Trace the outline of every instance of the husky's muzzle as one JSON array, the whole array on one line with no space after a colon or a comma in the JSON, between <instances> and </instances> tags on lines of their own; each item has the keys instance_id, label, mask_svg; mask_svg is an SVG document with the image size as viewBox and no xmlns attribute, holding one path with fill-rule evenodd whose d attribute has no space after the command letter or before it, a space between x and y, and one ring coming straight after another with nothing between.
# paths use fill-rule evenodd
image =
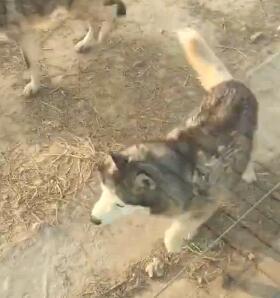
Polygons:
<instances>
[{"instance_id":1,"label":"husky's muzzle","mask_svg":"<svg viewBox=\"0 0 280 298\"><path fill-rule=\"evenodd\" d=\"M114 192L109 189L109 188L102 184L101 184L102 192L100 197L93 207L91 214L91 222L96 225L101 225L111 224L115 221L119 219L127 216L133 213L141 211L143 213L148 214L150 213L149 208L145 208L140 206L136 206L128 205L124 204Z\"/></svg>"}]
</instances>

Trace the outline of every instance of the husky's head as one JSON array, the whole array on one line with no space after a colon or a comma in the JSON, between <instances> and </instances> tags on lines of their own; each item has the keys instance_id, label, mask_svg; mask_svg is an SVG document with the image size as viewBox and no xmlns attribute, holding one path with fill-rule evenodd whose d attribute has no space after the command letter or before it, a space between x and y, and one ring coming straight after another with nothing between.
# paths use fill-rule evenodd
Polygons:
<instances>
[{"instance_id":1,"label":"husky's head","mask_svg":"<svg viewBox=\"0 0 280 298\"><path fill-rule=\"evenodd\" d=\"M119 218L132 213L138 210L144 210L152 214L157 214L172 215L182 213L189 205L193 195L192 182L192 178L194 166L194 159L193 152L188 145L174 147L165 142L158 142L132 146L120 153L112 153L100 168L100 173L102 194L94 206L91 213L92 222L96 224L108 224Z\"/></svg>"}]
</instances>

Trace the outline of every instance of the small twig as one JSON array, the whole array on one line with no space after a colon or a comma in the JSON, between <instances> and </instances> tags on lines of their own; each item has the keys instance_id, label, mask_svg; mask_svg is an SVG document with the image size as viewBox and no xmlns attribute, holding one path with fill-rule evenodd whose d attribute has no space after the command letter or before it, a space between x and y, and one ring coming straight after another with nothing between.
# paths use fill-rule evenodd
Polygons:
<instances>
[{"instance_id":1,"label":"small twig","mask_svg":"<svg viewBox=\"0 0 280 298\"><path fill-rule=\"evenodd\" d=\"M58 182L57 184L56 182L56 188L57 188L60 195L60 198L63 198L63 194L61 189Z\"/></svg>"},{"instance_id":2,"label":"small twig","mask_svg":"<svg viewBox=\"0 0 280 298\"><path fill-rule=\"evenodd\" d=\"M166 120L154 117L149 117L142 115L141 114L140 118L145 119L147 119L151 121L164 123L171 124L171 122Z\"/></svg>"},{"instance_id":3,"label":"small twig","mask_svg":"<svg viewBox=\"0 0 280 298\"><path fill-rule=\"evenodd\" d=\"M106 291L102 293L101 297L104 297L113 291L119 288L125 284L126 282L127 284L127 280L122 280L124 281L121 281L111 287Z\"/></svg>"},{"instance_id":4,"label":"small twig","mask_svg":"<svg viewBox=\"0 0 280 298\"><path fill-rule=\"evenodd\" d=\"M143 72L138 75L138 77L142 77L148 72L151 67L151 65L149 65Z\"/></svg>"},{"instance_id":5,"label":"small twig","mask_svg":"<svg viewBox=\"0 0 280 298\"><path fill-rule=\"evenodd\" d=\"M184 85L185 88L188 84L191 76L191 75L188 74L185 80L183 85Z\"/></svg>"},{"instance_id":6,"label":"small twig","mask_svg":"<svg viewBox=\"0 0 280 298\"><path fill-rule=\"evenodd\" d=\"M59 70L63 73L66 73L70 70L68 69L67 69L61 66L56 64L48 63L48 67L55 68Z\"/></svg>"},{"instance_id":7,"label":"small twig","mask_svg":"<svg viewBox=\"0 0 280 298\"><path fill-rule=\"evenodd\" d=\"M183 247L183 249L187 248L188 250L197 255L201 256L202 251L199 251L194 249L189 245L185 245L187 246ZM213 257L207 256L202 256L203 259L215 262L219 260Z\"/></svg>"},{"instance_id":8,"label":"small twig","mask_svg":"<svg viewBox=\"0 0 280 298\"><path fill-rule=\"evenodd\" d=\"M42 220L33 212L32 211L32 216L40 223L42 223Z\"/></svg>"},{"instance_id":9,"label":"small twig","mask_svg":"<svg viewBox=\"0 0 280 298\"><path fill-rule=\"evenodd\" d=\"M67 147L64 152L58 155L51 163L52 165L56 163L58 160L64 156L65 156L69 149ZM46 156L50 156L53 154L46 154Z\"/></svg>"},{"instance_id":10,"label":"small twig","mask_svg":"<svg viewBox=\"0 0 280 298\"><path fill-rule=\"evenodd\" d=\"M90 137L86 138L88 139L89 147L94 157L95 153L96 155L95 148Z\"/></svg>"},{"instance_id":11,"label":"small twig","mask_svg":"<svg viewBox=\"0 0 280 298\"><path fill-rule=\"evenodd\" d=\"M54 156L63 157L61 156L66 157L70 157L80 159L87 159L90 157L88 156L76 155L72 154L68 153L70 154L58 154L52 153L54 154L44 154L44 156L50 156L48 157ZM53 161L54 164L57 160L54 160L56 161Z\"/></svg>"},{"instance_id":12,"label":"small twig","mask_svg":"<svg viewBox=\"0 0 280 298\"><path fill-rule=\"evenodd\" d=\"M224 17L223 18L222 27L225 32L227 29L226 25L226 21Z\"/></svg>"},{"instance_id":13,"label":"small twig","mask_svg":"<svg viewBox=\"0 0 280 298\"><path fill-rule=\"evenodd\" d=\"M56 92L61 88L59 87L58 87L54 88L54 89L50 91L50 95L54 94Z\"/></svg>"},{"instance_id":14,"label":"small twig","mask_svg":"<svg viewBox=\"0 0 280 298\"><path fill-rule=\"evenodd\" d=\"M50 104L43 101L40 102L42 103L46 106L53 109L62 114L63 112L63 111L56 107ZM56 89L51 92L53 93L59 89L60 88L56 88Z\"/></svg>"},{"instance_id":15,"label":"small twig","mask_svg":"<svg viewBox=\"0 0 280 298\"><path fill-rule=\"evenodd\" d=\"M221 45L219 45L215 47L220 48L224 50L233 50L238 52L242 57L247 58L247 55L239 49L234 47L225 46Z\"/></svg>"}]
</instances>

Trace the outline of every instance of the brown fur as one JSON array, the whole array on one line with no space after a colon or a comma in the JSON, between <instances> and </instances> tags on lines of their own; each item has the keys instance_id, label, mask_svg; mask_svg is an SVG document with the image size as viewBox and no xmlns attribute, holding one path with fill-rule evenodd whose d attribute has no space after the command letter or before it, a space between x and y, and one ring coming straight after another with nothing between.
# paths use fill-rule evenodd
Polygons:
<instances>
[{"instance_id":1,"label":"brown fur","mask_svg":"<svg viewBox=\"0 0 280 298\"><path fill-rule=\"evenodd\" d=\"M258 104L254 95L243 83L233 80L221 83L212 89L202 102L199 112L193 116L186 130L182 130L178 136L179 141L180 140L188 139L197 144L202 149L212 154L218 151L218 147L228 145L231 140L232 134L241 134L248 138L248 142L252 141L254 133L257 128L257 122Z\"/></svg>"}]
</instances>

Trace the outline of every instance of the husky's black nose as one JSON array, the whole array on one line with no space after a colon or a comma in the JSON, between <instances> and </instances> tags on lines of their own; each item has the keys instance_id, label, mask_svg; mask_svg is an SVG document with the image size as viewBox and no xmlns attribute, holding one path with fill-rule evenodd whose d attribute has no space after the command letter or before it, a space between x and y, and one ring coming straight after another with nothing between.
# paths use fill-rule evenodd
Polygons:
<instances>
[{"instance_id":1,"label":"husky's black nose","mask_svg":"<svg viewBox=\"0 0 280 298\"><path fill-rule=\"evenodd\" d=\"M97 218L93 216L91 216L91 222L95 224L95 225L99 225L103 222Z\"/></svg>"}]
</instances>

